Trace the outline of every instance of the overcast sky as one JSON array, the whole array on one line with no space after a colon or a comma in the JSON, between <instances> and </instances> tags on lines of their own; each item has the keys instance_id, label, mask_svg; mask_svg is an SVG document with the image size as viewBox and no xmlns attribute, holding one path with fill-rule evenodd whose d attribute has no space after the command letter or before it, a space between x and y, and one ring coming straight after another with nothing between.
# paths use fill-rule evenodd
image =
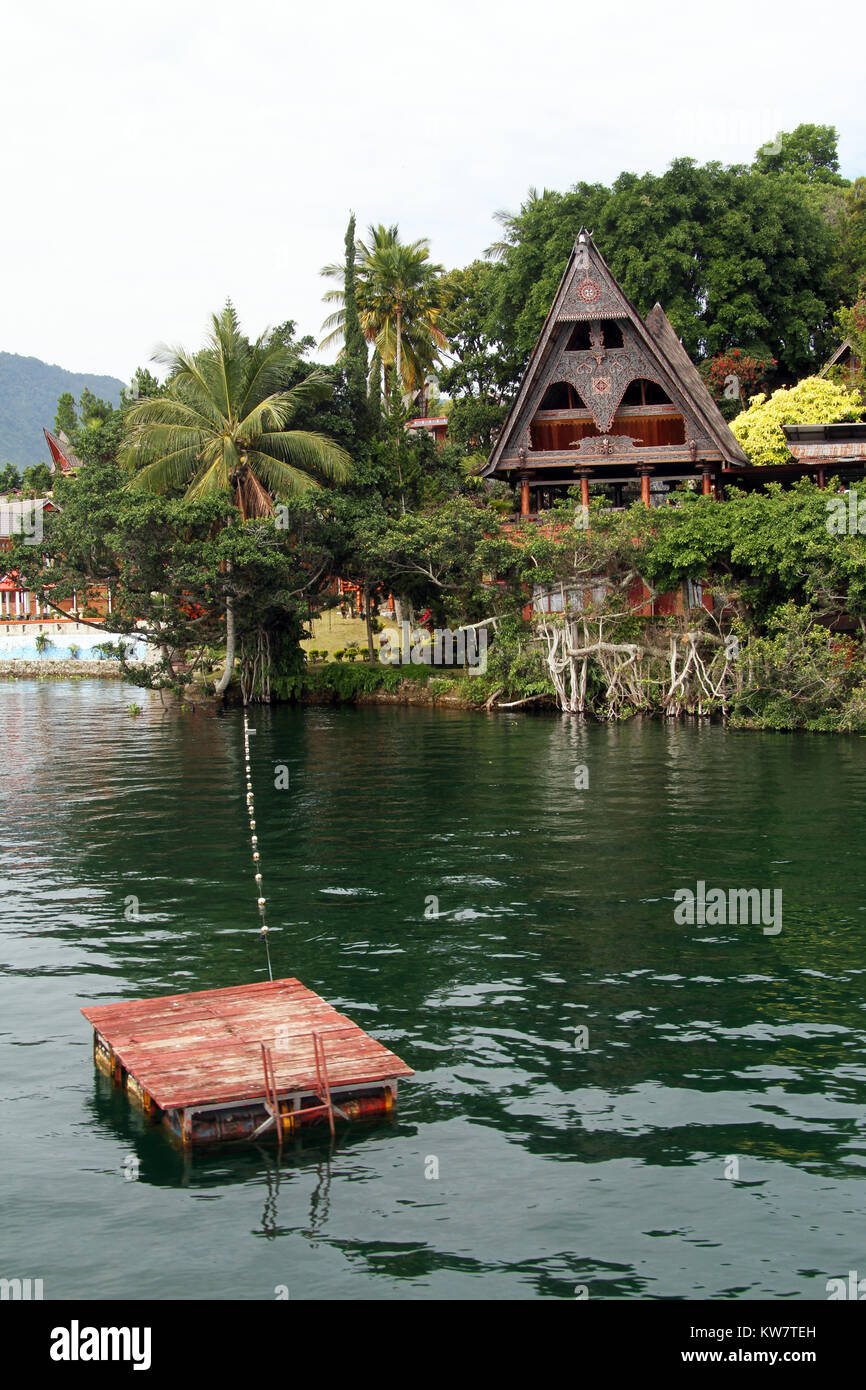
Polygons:
<instances>
[{"instance_id":1,"label":"overcast sky","mask_svg":"<svg viewBox=\"0 0 866 1390\"><path fill-rule=\"evenodd\" d=\"M495 209L517 210L529 187L565 189L580 179L609 182L622 170L661 172L676 155L746 163L758 145L803 121L837 125L842 171L850 178L866 171L863 107L863 7L848 0L821 9L810 0L726 0L722 3L584 3L579 0L435 0L427 5L253 0L232 3L15 0L4 11L0 116L2 175L0 349L39 357L71 369L128 377L160 341L198 346L210 315L230 294L249 334L289 317L317 337L323 317L321 264L341 257L349 208L360 224L397 222L405 239L430 236L434 259L449 266L466 264L496 238Z\"/></svg>"}]
</instances>

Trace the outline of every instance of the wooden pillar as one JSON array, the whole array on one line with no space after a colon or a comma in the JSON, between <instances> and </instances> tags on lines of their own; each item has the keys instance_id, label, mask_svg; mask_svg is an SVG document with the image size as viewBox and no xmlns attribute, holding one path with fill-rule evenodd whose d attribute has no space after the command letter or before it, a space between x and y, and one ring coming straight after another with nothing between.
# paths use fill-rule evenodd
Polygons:
<instances>
[{"instance_id":1,"label":"wooden pillar","mask_svg":"<svg viewBox=\"0 0 866 1390\"><path fill-rule=\"evenodd\" d=\"M581 498L582 507L589 508L589 486L588 477L583 473L580 478Z\"/></svg>"},{"instance_id":2,"label":"wooden pillar","mask_svg":"<svg viewBox=\"0 0 866 1390\"><path fill-rule=\"evenodd\" d=\"M817 481L819 489L825 490L826 485L825 470L821 467L817 472Z\"/></svg>"},{"instance_id":3,"label":"wooden pillar","mask_svg":"<svg viewBox=\"0 0 866 1390\"><path fill-rule=\"evenodd\" d=\"M641 469L640 473L641 485L641 501L645 507L650 508L651 504L650 493L650 469L646 467Z\"/></svg>"},{"instance_id":4,"label":"wooden pillar","mask_svg":"<svg viewBox=\"0 0 866 1390\"><path fill-rule=\"evenodd\" d=\"M702 496L713 496L712 475L710 467L704 467L702 474Z\"/></svg>"},{"instance_id":5,"label":"wooden pillar","mask_svg":"<svg viewBox=\"0 0 866 1390\"><path fill-rule=\"evenodd\" d=\"M530 498L529 479L527 475L523 475L520 480L521 486L521 516L526 517L530 515Z\"/></svg>"}]
</instances>

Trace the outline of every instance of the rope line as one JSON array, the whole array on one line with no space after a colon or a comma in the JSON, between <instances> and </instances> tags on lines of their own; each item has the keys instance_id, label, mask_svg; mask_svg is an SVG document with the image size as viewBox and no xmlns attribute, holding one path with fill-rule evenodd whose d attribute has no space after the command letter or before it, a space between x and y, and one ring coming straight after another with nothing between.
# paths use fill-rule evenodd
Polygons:
<instances>
[{"instance_id":1,"label":"rope line","mask_svg":"<svg viewBox=\"0 0 866 1390\"><path fill-rule=\"evenodd\" d=\"M261 932L264 942L269 980L273 980L268 938L269 929L266 922L266 899L263 894L263 885L257 836L251 773L249 738L251 731L254 735L256 731L249 728L246 711L243 718L246 785L246 804L249 818L254 876L257 892L257 902L261 923Z\"/></svg>"}]
</instances>

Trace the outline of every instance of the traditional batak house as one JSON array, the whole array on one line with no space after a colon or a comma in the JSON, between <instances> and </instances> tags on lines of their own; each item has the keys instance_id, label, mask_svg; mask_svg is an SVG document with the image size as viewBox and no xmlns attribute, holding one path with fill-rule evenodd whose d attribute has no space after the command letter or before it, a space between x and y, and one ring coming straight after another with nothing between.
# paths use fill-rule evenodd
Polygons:
<instances>
[{"instance_id":1,"label":"traditional batak house","mask_svg":"<svg viewBox=\"0 0 866 1390\"><path fill-rule=\"evenodd\" d=\"M614 505L621 505L627 485L638 485L645 505L662 500L670 485L693 478L705 494L720 495L722 469L749 466L746 457L658 303L643 321L617 284L588 232L581 230L511 410L483 473L520 489L522 515L530 516L578 483L586 506L592 481L611 485Z\"/></svg>"},{"instance_id":2,"label":"traditional batak house","mask_svg":"<svg viewBox=\"0 0 866 1390\"><path fill-rule=\"evenodd\" d=\"M520 492L521 516L531 517L578 484L583 504L588 507L591 483L605 483L613 505L622 506L625 493L639 493L646 506L662 504L671 486L689 480L706 495L721 497L723 470L748 468L750 463L658 303L644 321L617 284L588 232L580 232L515 400L483 474L506 481ZM683 613L696 606L712 607L712 598L696 583L686 582L677 593L654 596L640 580L630 596L634 612L641 616ZM584 604L582 596L538 589L532 598L535 611L559 611ZM597 600L605 589L602 575L592 592Z\"/></svg>"}]
</instances>

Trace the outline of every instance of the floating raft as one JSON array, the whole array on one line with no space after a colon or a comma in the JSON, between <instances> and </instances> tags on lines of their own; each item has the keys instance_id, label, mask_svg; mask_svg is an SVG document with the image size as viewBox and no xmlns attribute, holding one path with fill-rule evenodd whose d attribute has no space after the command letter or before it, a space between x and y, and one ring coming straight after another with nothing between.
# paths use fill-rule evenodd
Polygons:
<instances>
[{"instance_id":1,"label":"floating raft","mask_svg":"<svg viewBox=\"0 0 866 1390\"><path fill-rule=\"evenodd\" d=\"M264 983L88 1007L80 1010L93 1027L95 1064L149 1116L162 1122L184 1146L276 1138L278 1144L304 1126L328 1123L333 1134L335 1120L353 1121L387 1115L396 1105L399 1078L413 1075L412 1068L298 981L291 978Z\"/></svg>"}]
</instances>

